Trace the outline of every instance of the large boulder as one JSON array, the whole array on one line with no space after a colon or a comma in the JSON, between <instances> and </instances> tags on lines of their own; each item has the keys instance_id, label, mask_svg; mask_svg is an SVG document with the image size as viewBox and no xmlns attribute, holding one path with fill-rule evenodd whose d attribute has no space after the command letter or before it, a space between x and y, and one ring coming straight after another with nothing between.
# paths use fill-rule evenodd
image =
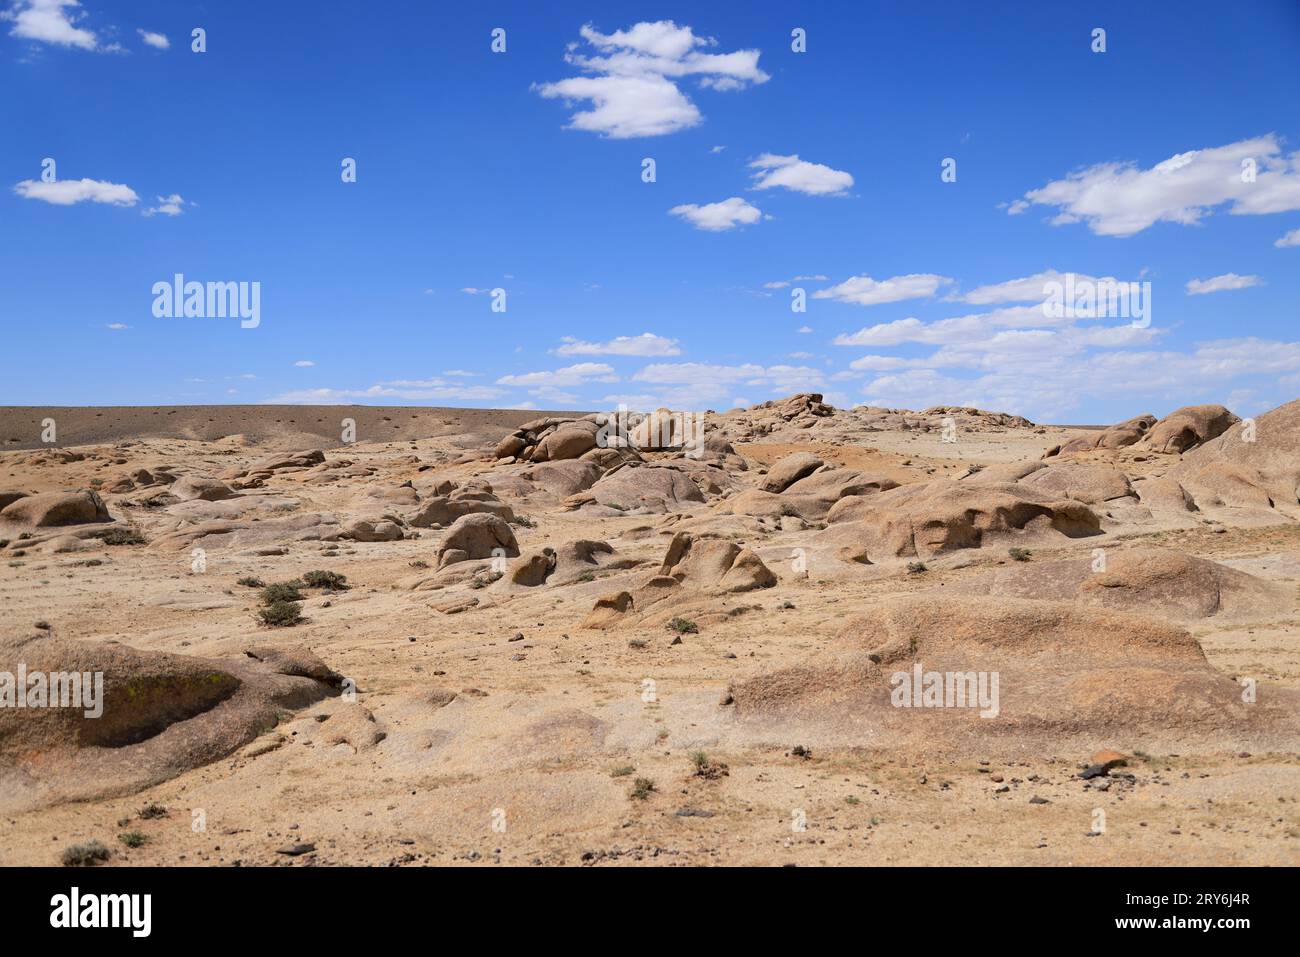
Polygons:
<instances>
[{"instance_id":1,"label":"large boulder","mask_svg":"<svg viewBox=\"0 0 1300 957\"><path fill-rule=\"evenodd\" d=\"M1097 739L1184 750L1198 744L1216 752L1250 746L1276 746L1296 732L1296 694L1282 691L1271 702L1244 703L1239 684L1209 665L1197 641L1182 628L1141 616L1084 608L1071 603L928 593L884 598L847 623L823 650L802 663L733 682L726 697L741 733L750 728L764 740L782 740L795 733L804 743L902 751L950 758L1055 753L1095 746Z\"/></svg>"},{"instance_id":2,"label":"large boulder","mask_svg":"<svg viewBox=\"0 0 1300 957\"><path fill-rule=\"evenodd\" d=\"M1018 484L971 485L944 480L903 486L875 495L869 514L854 512L831 524L821 537L829 543L840 545L840 558L870 564L885 560L907 558L929 558L951 551L1005 541L1018 541L1049 536L1081 537L1100 534L1100 518L1082 502L1040 492Z\"/></svg>"},{"instance_id":3,"label":"large boulder","mask_svg":"<svg viewBox=\"0 0 1300 957\"><path fill-rule=\"evenodd\" d=\"M604 476L587 490L571 497L570 503L576 505L593 503L626 510L641 508L653 512L662 512L688 504L704 502L704 495L696 484L680 470L667 466L638 466L626 465Z\"/></svg>"},{"instance_id":4,"label":"large boulder","mask_svg":"<svg viewBox=\"0 0 1300 957\"><path fill-rule=\"evenodd\" d=\"M557 428L538 443L531 459L537 462L576 459L597 446L597 426L592 422L580 420Z\"/></svg>"},{"instance_id":5,"label":"large boulder","mask_svg":"<svg viewBox=\"0 0 1300 957\"><path fill-rule=\"evenodd\" d=\"M1292 517L1300 516L1300 400L1295 400L1229 429L1186 455L1168 474L1187 489L1200 507L1221 506L1276 511Z\"/></svg>"},{"instance_id":6,"label":"large boulder","mask_svg":"<svg viewBox=\"0 0 1300 957\"><path fill-rule=\"evenodd\" d=\"M1044 457L1066 456L1097 449L1116 449L1133 445L1143 438L1157 421L1155 416L1147 413L1109 427L1103 430L1074 438L1060 446L1048 451Z\"/></svg>"},{"instance_id":7,"label":"large boulder","mask_svg":"<svg viewBox=\"0 0 1300 957\"><path fill-rule=\"evenodd\" d=\"M110 522L112 518L100 496L95 491L86 490L71 492L48 492L21 497L5 506L0 512L0 520L28 527L47 527Z\"/></svg>"},{"instance_id":8,"label":"large boulder","mask_svg":"<svg viewBox=\"0 0 1300 957\"><path fill-rule=\"evenodd\" d=\"M797 452L781 459L774 463L758 487L764 491L775 493L783 492L795 482L822 467L824 463L820 457L808 452Z\"/></svg>"},{"instance_id":9,"label":"large boulder","mask_svg":"<svg viewBox=\"0 0 1300 957\"><path fill-rule=\"evenodd\" d=\"M340 679L309 652L280 651L258 661L251 657L217 660L135 649L113 642L82 641L47 636L0 640L0 673L16 674L21 666L26 672L28 705L39 686L49 696L49 678L37 686L32 676L62 675L57 693L44 699L50 706L0 709L0 808L6 813L68 801L90 800L130 794L226 756L275 725L283 711L304 707L334 692ZM63 689L77 686L81 685L80 706L63 706ZM0 695L14 696L17 688L0 686ZM102 676L102 696L95 695L96 675Z\"/></svg>"},{"instance_id":10,"label":"large boulder","mask_svg":"<svg viewBox=\"0 0 1300 957\"><path fill-rule=\"evenodd\" d=\"M405 537L400 523L391 519L357 519L345 526L339 534L339 537L359 542L384 542L401 540Z\"/></svg>"},{"instance_id":11,"label":"large boulder","mask_svg":"<svg viewBox=\"0 0 1300 957\"><path fill-rule=\"evenodd\" d=\"M1188 451L1222 434L1240 419L1222 405L1207 404L1180 408L1152 426L1142 442L1154 451L1179 453Z\"/></svg>"},{"instance_id":12,"label":"large boulder","mask_svg":"<svg viewBox=\"0 0 1300 957\"><path fill-rule=\"evenodd\" d=\"M494 515L483 513L472 513L457 519L447 531L438 547L439 567L470 559L483 559L495 557L518 557L520 552L514 533L509 524Z\"/></svg>"},{"instance_id":13,"label":"large boulder","mask_svg":"<svg viewBox=\"0 0 1300 957\"><path fill-rule=\"evenodd\" d=\"M170 490L173 495L182 500L219 501L230 497L237 493L232 488L220 480L187 475L180 478L172 484Z\"/></svg>"},{"instance_id":14,"label":"large boulder","mask_svg":"<svg viewBox=\"0 0 1300 957\"><path fill-rule=\"evenodd\" d=\"M1055 497L1066 497L1090 504L1098 504L1117 499L1134 497L1134 490L1126 474L1112 466L1068 463L1035 470L1019 480L1020 484L1048 493Z\"/></svg>"},{"instance_id":15,"label":"large boulder","mask_svg":"<svg viewBox=\"0 0 1300 957\"><path fill-rule=\"evenodd\" d=\"M1241 617L1277 611L1289 606L1286 587L1214 562L1172 550L1142 547L1129 549L1107 549L1091 556L1061 560L1011 564L944 586L944 593L1070 601L1117 611L1135 612L1185 622L1214 616Z\"/></svg>"},{"instance_id":16,"label":"large boulder","mask_svg":"<svg viewBox=\"0 0 1300 957\"><path fill-rule=\"evenodd\" d=\"M733 542L710 539L700 539L690 533L678 532L670 543L658 575L670 577L689 587L724 592L742 592L774 586L778 579L754 552Z\"/></svg>"},{"instance_id":17,"label":"large boulder","mask_svg":"<svg viewBox=\"0 0 1300 957\"><path fill-rule=\"evenodd\" d=\"M407 523L413 527L425 528L450 525L463 516L468 514L483 513L494 515L508 522L515 517L512 508L498 499L491 486L485 483L471 483L452 490L449 494L433 496L420 503L418 509L407 517Z\"/></svg>"}]
</instances>

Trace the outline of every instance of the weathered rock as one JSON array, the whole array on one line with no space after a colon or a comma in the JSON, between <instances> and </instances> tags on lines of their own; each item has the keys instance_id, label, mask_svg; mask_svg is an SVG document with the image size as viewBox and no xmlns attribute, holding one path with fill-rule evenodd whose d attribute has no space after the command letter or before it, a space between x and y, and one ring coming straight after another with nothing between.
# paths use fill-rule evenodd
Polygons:
<instances>
[{"instance_id":1,"label":"weathered rock","mask_svg":"<svg viewBox=\"0 0 1300 957\"><path fill-rule=\"evenodd\" d=\"M1144 445L1154 450L1164 452L1185 452L1221 435L1240 419L1223 406L1210 404L1180 408L1153 425L1143 441Z\"/></svg>"},{"instance_id":2,"label":"weathered rock","mask_svg":"<svg viewBox=\"0 0 1300 957\"><path fill-rule=\"evenodd\" d=\"M484 559L499 555L505 557L518 557L520 553L513 530L506 522L494 515L483 513L473 513L457 519L444 536L438 548L439 568L468 559Z\"/></svg>"},{"instance_id":3,"label":"weathered rock","mask_svg":"<svg viewBox=\"0 0 1300 957\"><path fill-rule=\"evenodd\" d=\"M785 457L774 463L758 487L765 492L779 493L785 491L789 486L823 466L824 462L819 456L805 452L799 452Z\"/></svg>"},{"instance_id":4,"label":"weathered rock","mask_svg":"<svg viewBox=\"0 0 1300 957\"><path fill-rule=\"evenodd\" d=\"M75 492L51 492L28 495L11 502L0 511L0 520L30 527L44 527L111 522L112 518L100 496L95 491L79 491Z\"/></svg>"}]
</instances>

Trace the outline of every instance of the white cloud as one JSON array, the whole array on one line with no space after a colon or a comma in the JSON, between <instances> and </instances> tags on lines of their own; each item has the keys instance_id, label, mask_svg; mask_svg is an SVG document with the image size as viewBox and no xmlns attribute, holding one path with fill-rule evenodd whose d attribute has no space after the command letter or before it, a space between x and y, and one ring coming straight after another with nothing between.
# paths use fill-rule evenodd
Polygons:
<instances>
[{"instance_id":1,"label":"white cloud","mask_svg":"<svg viewBox=\"0 0 1300 957\"><path fill-rule=\"evenodd\" d=\"M365 389L321 388L289 391L262 401L271 404L342 404L368 400L384 400L458 402L481 402L494 400L505 395L505 391L487 386L466 386L433 380L404 380L378 383Z\"/></svg>"},{"instance_id":2,"label":"white cloud","mask_svg":"<svg viewBox=\"0 0 1300 957\"><path fill-rule=\"evenodd\" d=\"M138 29L138 33L145 44L160 50L165 50L170 48L170 40L164 35L159 33Z\"/></svg>"},{"instance_id":3,"label":"white cloud","mask_svg":"<svg viewBox=\"0 0 1300 957\"><path fill-rule=\"evenodd\" d=\"M576 355L606 355L651 357L658 356L675 356L681 353L677 339L666 338L647 332L636 337L620 336L603 343L582 341L572 337L562 337L563 345L554 350L556 354L565 356Z\"/></svg>"},{"instance_id":4,"label":"white cloud","mask_svg":"<svg viewBox=\"0 0 1300 957\"><path fill-rule=\"evenodd\" d=\"M0 14L0 18L12 21L14 25L10 31L10 36L61 46L93 51L98 48L98 39L94 31L74 25L85 16L76 0L18 0L9 11Z\"/></svg>"},{"instance_id":5,"label":"white cloud","mask_svg":"<svg viewBox=\"0 0 1300 957\"><path fill-rule=\"evenodd\" d=\"M299 360L294 362L294 367L305 368L312 367L316 364L311 360Z\"/></svg>"},{"instance_id":6,"label":"white cloud","mask_svg":"<svg viewBox=\"0 0 1300 957\"><path fill-rule=\"evenodd\" d=\"M1300 246L1300 228L1288 232L1274 242L1274 246L1279 248Z\"/></svg>"},{"instance_id":7,"label":"white cloud","mask_svg":"<svg viewBox=\"0 0 1300 957\"><path fill-rule=\"evenodd\" d=\"M868 404L917 408L937 404L970 405L1022 414L1039 421L1060 421L1060 416L1082 406L1088 400L1162 403L1167 409L1193 401L1220 401L1241 388L1300 374L1300 344L1247 338L1199 343L1190 352L1108 351L1084 357L1046 353L1026 356L991 356L982 374L970 379L945 375L933 368L907 367L867 382L862 389ZM1267 404L1276 404L1292 396L1279 395Z\"/></svg>"},{"instance_id":8,"label":"white cloud","mask_svg":"<svg viewBox=\"0 0 1300 957\"><path fill-rule=\"evenodd\" d=\"M723 201L704 205L686 204L676 206L668 210L670 214L680 216L693 224L699 229L709 231L722 231L729 230L741 224L750 224L758 222L761 217L760 209L737 197L732 197Z\"/></svg>"},{"instance_id":9,"label":"white cloud","mask_svg":"<svg viewBox=\"0 0 1300 957\"><path fill-rule=\"evenodd\" d=\"M540 96L568 101L589 100L592 108L572 114L568 128L597 132L614 139L662 135L696 126L703 119L697 107L679 88L676 81L689 76L700 76L700 85L724 92L767 81L770 77L758 68L759 50L742 50L725 54L706 53L704 49L718 45L715 39L696 36L689 26L678 27L673 21L639 22L629 29L604 35L589 24L579 30L591 53L578 52L579 43L571 44L564 60L588 75L533 86Z\"/></svg>"},{"instance_id":10,"label":"white cloud","mask_svg":"<svg viewBox=\"0 0 1300 957\"><path fill-rule=\"evenodd\" d=\"M131 327L126 324L118 322L106 324L106 328L111 330L118 331L128 329Z\"/></svg>"},{"instance_id":11,"label":"white cloud","mask_svg":"<svg viewBox=\"0 0 1300 957\"><path fill-rule=\"evenodd\" d=\"M181 214L186 203L179 194L172 194L168 196L157 196L159 206L147 208L141 212L146 216L152 216L156 214L161 214L169 216L177 216Z\"/></svg>"},{"instance_id":12,"label":"white cloud","mask_svg":"<svg viewBox=\"0 0 1300 957\"><path fill-rule=\"evenodd\" d=\"M71 205L84 201L121 206L133 206L140 200L136 193L126 185L84 178L80 180L60 180L52 182L25 180L15 185L14 192L23 198L34 199L57 205Z\"/></svg>"},{"instance_id":13,"label":"white cloud","mask_svg":"<svg viewBox=\"0 0 1300 957\"><path fill-rule=\"evenodd\" d=\"M1253 275L1238 275L1234 273L1228 273L1205 280L1197 278L1188 281L1185 288L1188 295L1200 295L1217 292L1247 288L1262 284L1260 277Z\"/></svg>"},{"instance_id":14,"label":"white cloud","mask_svg":"<svg viewBox=\"0 0 1300 957\"><path fill-rule=\"evenodd\" d=\"M800 334L809 334L813 332L813 328L805 325L796 330Z\"/></svg>"},{"instance_id":15,"label":"white cloud","mask_svg":"<svg viewBox=\"0 0 1300 957\"><path fill-rule=\"evenodd\" d=\"M1031 276L977 287L965 293L955 294L947 298L977 305L984 305L1002 302L1043 302L1048 294L1045 286L1049 283L1065 284L1067 274L1049 269ZM1073 273L1075 284L1083 282L1098 283L1117 281L1112 277L1101 279L1081 273Z\"/></svg>"},{"instance_id":16,"label":"white cloud","mask_svg":"<svg viewBox=\"0 0 1300 957\"><path fill-rule=\"evenodd\" d=\"M753 189L760 190L780 187L811 195L841 195L854 184L854 179L848 172L836 170L824 165L801 160L798 155L785 156L765 153L749 164L750 168L756 170Z\"/></svg>"},{"instance_id":17,"label":"white cloud","mask_svg":"<svg viewBox=\"0 0 1300 957\"><path fill-rule=\"evenodd\" d=\"M1134 162L1110 162L1090 166L1032 191L1008 207L1008 214L1020 213L1030 203L1058 208L1052 225L1085 222L1095 234L1122 237L1140 232L1161 221L1189 225L1198 223L1217 207L1227 204L1227 211L1234 215L1264 214L1300 209L1300 152L1284 156L1278 138L1271 134L1218 147L1184 152L1143 170ZM1242 163L1254 163L1255 177L1248 177Z\"/></svg>"},{"instance_id":18,"label":"white cloud","mask_svg":"<svg viewBox=\"0 0 1300 957\"><path fill-rule=\"evenodd\" d=\"M726 145L718 145L711 148L710 151L711 154L718 154L722 152L726 149Z\"/></svg>"},{"instance_id":19,"label":"white cloud","mask_svg":"<svg viewBox=\"0 0 1300 957\"><path fill-rule=\"evenodd\" d=\"M698 410L727 407L737 385L763 388L770 396L782 396L801 391L823 391L824 376L817 370L802 366L778 365L767 367L757 364L729 365L687 362L683 363L660 363L648 365L631 377L633 381L651 386L656 391L648 393L606 395L601 401L612 408L621 403L633 409L650 409L665 407L681 410Z\"/></svg>"},{"instance_id":20,"label":"white cloud","mask_svg":"<svg viewBox=\"0 0 1300 957\"><path fill-rule=\"evenodd\" d=\"M932 274L911 274L878 281L866 276L855 276L839 284L813 293L813 299L830 299L867 306L933 296L940 286L950 283L952 279Z\"/></svg>"},{"instance_id":21,"label":"white cloud","mask_svg":"<svg viewBox=\"0 0 1300 957\"><path fill-rule=\"evenodd\" d=\"M581 386L590 381L601 382L614 382L619 381L612 367L603 363L584 362L559 369L502 376L495 381L499 385L544 389Z\"/></svg>"}]
</instances>

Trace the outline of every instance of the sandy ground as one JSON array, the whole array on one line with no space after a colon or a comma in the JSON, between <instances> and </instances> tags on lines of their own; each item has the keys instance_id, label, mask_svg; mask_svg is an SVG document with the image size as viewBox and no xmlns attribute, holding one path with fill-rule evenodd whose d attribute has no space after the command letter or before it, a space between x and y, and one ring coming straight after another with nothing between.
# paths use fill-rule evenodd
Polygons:
<instances>
[{"instance_id":1,"label":"sandy ground","mask_svg":"<svg viewBox=\"0 0 1300 957\"><path fill-rule=\"evenodd\" d=\"M288 714L255 744L139 793L5 814L0 820L0 865L54 864L66 846L97 837L116 851L108 866L373 864L672 865L1298 864L1300 856L1300 747L1264 753L1184 749L1168 742L1096 739L1088 749L943 759L925 753L831 749L743 732L719 715L718 698L732 678L804 660L857 609L877 596L959 581L1007 562L1005 550L979 549L918 576L897 568L801 577L788 572L783 558L805 533L774 528L748 540L781 579L773 588L726 597L732 614L676 642L662 626L595 631L578 628L596 599L633 571L603 571L591 581L535 589L410 591L396 585L436 559L437 529L401 541L329 543L287 540L282 556L239 547L209 551L205 572L194 573L189 552L95 543L73 554L28 553L0 564L0 604L10 633L45 621L56 635L220 658L257 644L303 644L356 683L359 700L387 735L377 743L327 744L313 730L336 699ZM331 426L350 410L233 407L217 410L56 410L62 447L104 453L98 460L33 464L29 453L0 454L0 486L33 489L86 487L92 478L158 462L206 476L285 446L316 447L377 469L374 475L316 487L277 477L259 491L303 508L341 510L366 485L398 486L428 465L457 479L501 473L492 461L453 464L462 450L493 442L535 413L371 409L358 432L364 436L391 424L394 439L339 447ZM954 446L931 434L876 432L855 445L779 438L736 445L756 469L796 450L910 481L958 474L970 466L1034 459L1069 433L1052 428L969 434ZM1134 529L1114 536L1117 547L1155 542L1295 587L1300 580L1300 525ZM1300 616L1293 610L1256 619L1191 624L1211 663L1226 674L1258 674L1264 688L1300 688ZM660 515L600 515L514 501L534 525L515 526L521 548L582 538L607 541L644 571L660 562L668 539ZM351 589L307 598L303 625L269 630L256 622L257 593L236 583L243 575L281 582L318 567L344 573ZM1100 791L1076 776L1094 749L1134 754L1125 778ZM3 410L4 449L40 448L27 437L42 410ZM114 514L153 533L161 518L126 495L105 496ZM1035 560L1090 553L1094 542L1035 549ZM462 593L481 601L468 611L445 615L435 607ZM456 700L438 710L423 697L434 687L457 691ZM727 773L696 775L693 753L701 750ZM146 835L144 846L128 849L117 838L128 830ZM631 794L638 777L654 782L644 799ZM149 429L160 413L184 425ZM162 817L140 817L150 803L167 808ZM304 842L315 849L291 856L280 850Z\"/></svg>"}]
</instances>

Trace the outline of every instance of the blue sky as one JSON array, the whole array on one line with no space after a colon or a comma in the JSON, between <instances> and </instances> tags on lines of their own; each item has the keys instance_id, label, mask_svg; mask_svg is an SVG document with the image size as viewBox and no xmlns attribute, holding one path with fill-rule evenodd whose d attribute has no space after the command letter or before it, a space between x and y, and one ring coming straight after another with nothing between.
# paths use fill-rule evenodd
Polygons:
<instances>
[{"instance_id":1,"label":"blue sky","mask_svg":"<svg viewBox=\"0 0 1300 957\"><path fill-rule=\"evenodd\" d=\"M1 0L0 296L7 356L0 403L21 405L318 402L592 409L657 406L724 409L800 391L821 391L836 405L976 404L1045 421L1101 422L1208 401L1251 415L1300 395L1300 3L1228 3L480 4L351 5L334 14L309 4ZM196 282L260 282L260 325L243 329L236 318L156 318L152 286L179 273ZM1063 274L1150 284L1150 324L1086 312L1048 320L1040 307L1046 282ZM357 182L341 181L343 158L356 159ZM791 290L804 289L807 311L792 312ZM193 28L206 31L206 51L191 51ZM505 29L505 53L491 51L493 29ZM493 312L491 289L505 289L505 312ZM806 31L806 52L792 51L793 29ZM947 158L957 161L955 182L940 178ZM1105 52L1093 52L1095 27L1105 29ZM54 182L41 178L45 157L56 161ZM655 161L655 182L643 182L644 159Z\"/></svg>"}]
</instances>

